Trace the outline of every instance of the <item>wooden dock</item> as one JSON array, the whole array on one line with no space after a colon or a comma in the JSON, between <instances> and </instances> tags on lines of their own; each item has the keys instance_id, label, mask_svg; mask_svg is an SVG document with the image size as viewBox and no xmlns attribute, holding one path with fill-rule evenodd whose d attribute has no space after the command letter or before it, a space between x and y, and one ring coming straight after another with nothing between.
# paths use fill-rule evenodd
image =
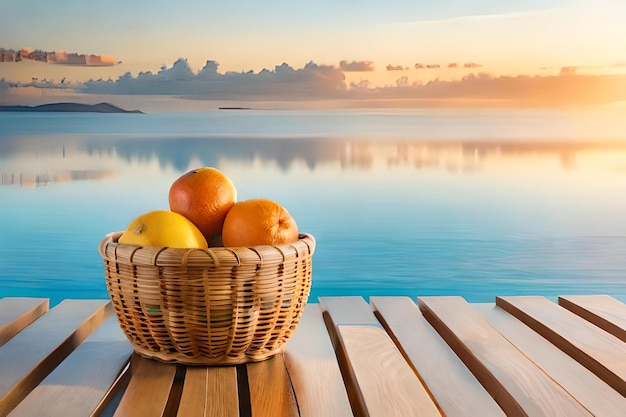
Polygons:
<instances>
[{"instance_id":1,"label":"wooden dock","mask_svg":"<svg viewBox=\"0 0 626 417\"><path fill-rule=\"evenodd\" d=\"M165 364L137 356L119 328L109 300L66 300L51 309L47 299L0 298L0 416L65 416L125 416L138 417L167 416L272 417L295 416L320 417L362 416L406 417L415 416L626 416L626 305L607 295L559 296L558 303L539 296L497 297L494 303L472 304L459 297L371 297L369 303L361 297L326 297L307 305L299 325L282 354L262 362L231 366L211 367Z\"/></svg>"}]
</instances>

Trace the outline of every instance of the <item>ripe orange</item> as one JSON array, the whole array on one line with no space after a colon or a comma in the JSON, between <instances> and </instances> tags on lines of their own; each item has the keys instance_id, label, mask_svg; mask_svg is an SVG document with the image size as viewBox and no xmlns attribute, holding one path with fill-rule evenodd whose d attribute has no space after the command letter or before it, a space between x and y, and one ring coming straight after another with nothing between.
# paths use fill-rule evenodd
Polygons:
<instances>
[{"instance_id":1,"label":"ripe orange","mask_svg":"<svg viewBox=\"0 0 626 417\"><path fill-rule=\"evenodd\" d=\"M224 247L232 247L266 245L275 245L294 242L298 240L298 228L294 219L286 209L275 201L264 199L252 199L236 203L230 210L225 219L222 231L222 239Z\"/></svg>"},{"instance_id":2,"label":"ripe orange","mask_svg":"<svg viewBox=\"0 0 626 417\"><path fill-rule=\"evenodd\" d=\"M236 202L237 194L235 186L228 177L216 168L208 167L202 167L185 173L172 183L169 193L169 202L171 210L184 216L194 223L202 233L208 242L215 236L220 234L226 214Z\"/></svg>"}]
</instances>

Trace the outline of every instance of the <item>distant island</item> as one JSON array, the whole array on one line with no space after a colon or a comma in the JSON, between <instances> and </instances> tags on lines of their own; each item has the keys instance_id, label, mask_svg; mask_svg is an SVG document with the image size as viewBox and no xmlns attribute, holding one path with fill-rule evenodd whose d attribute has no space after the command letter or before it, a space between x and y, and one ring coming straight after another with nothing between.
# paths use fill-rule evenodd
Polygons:
<instances>
[{"instance_id":1,"label":"distant island","mask_svg":"<svg viewBox=\"0 0 626 417\"><path fill-rule=\"evenodd\" d=\"M141 110L126 110L113 105L109 103L88 104L72 103L51 103L34 106L0 106L0 112L82 112L105 113L127 113L144 114Z\"/></svg>"}]
</instances>

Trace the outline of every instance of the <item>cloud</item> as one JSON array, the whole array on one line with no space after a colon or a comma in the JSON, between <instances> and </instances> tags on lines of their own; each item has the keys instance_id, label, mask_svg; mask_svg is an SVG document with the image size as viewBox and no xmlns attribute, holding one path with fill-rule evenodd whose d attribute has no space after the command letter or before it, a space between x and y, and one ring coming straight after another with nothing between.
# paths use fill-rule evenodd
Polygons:
<instances>
[{"instance_id":1,"label":"cloud","mask_svg":"<svg viewBox=\"0 0 626 417\"><path fill-rule=\"evenodd\" d=\"M611 64L599 65L571 65L558 67L552 66L545 66L537 68L543 71L558 71L558 75L568 75L579 74L585 72L585 70L590 70L597 73L604 70L609 70L611 73L613 69L626 68L626 61L619 61Z\"/></svg>"},{"instance_id":2,"label":"cloud","mask_svg":"<svg viewBox=\"0 0 626 417\"><path fill-rule=\"evenodd\" d=\"M340 63L340 70L347 72L365 72L374 71L373 61L356 61L348 62L343 59Z\"/></svg>"},{"instance_id":3,"label":"cloud","mask_svg":"<svg viewBox=\"0 0 626 417\"><path fill-rule=\"evenodd\" d=\"M114 57L106 55L83 54L73 53L68 53L64 51L56 51L48 54L48 63L68 65L91 66L112 66L119 62Z\"/></svg>"},{"instance_id":4,"label":"cloud","mask_svg":"<svg viewBox=\"0 0 626 417\"><path fill-rule=\"evenodd\" d=\"M560 76L575 75L578 68L575 66L566 66L561 68L559 74Z\"/></svg>"},{"instance_id":5,"label":"cloud","mask_svg":"<svg viewBox=\"0 0 626 417\"><path fill-rule=\"evenodd\" d=\"M407 76L403 76L396 80L396 86L399 87L406 87L409 85Z\"/></svg>"},{"instance_id":6,"label":"cloud","mask_svg":"<svg viewBox=\"0 0 626 417\"><path fill-rule=\"evenodd\" d=\"M386 68L387 71L403 71L409 69L401 65L393 65L389 64Z\"/></svg>"},{"instance_id":7,"label":"cloud","mask_svg":"<svg viewBox=\"0 0 626 417\"><path fill-rule=\"evenodd\" d=\"M619 102L626 100L626 75L587 75L557 76L495 76L484 73L468 75L459 80L433 80L421 85L413 85L407 88L387 87L371 91L369 98L435 100L477 100L491 102L499 100L510 105L531 106L593 105Z\"/></svg>"},{"instance_id":8,"label":"cloud","mask_svg":"<svg viewBox=\"0 0 626 417\"><path fill-rule=\"evenodd\" d=\"M281 98L290 99L318 98L332 96L346 88L342 71L335 67L320 65L310 62L300 69L295 69L284 63L271 70L265 69L257 73L251 72L227 72L223 74L218 72L219 64L215 61L206 61L205 65L196 75L191 69L186 59L180 58L169 68L164 65L156 74L149 71L139 73L135 78L128 72L114 81L90 80L78 89L86 93L109 94L173 95L191 98L220 99L277 99Z\"/></svg>"},{"instance_id":9,"label":"cloud","mask_svg":"<svg viewBox=\"0 0 626 417\"><path fill-rule=\"evenodd\" d=\"M407 77L399 77L394 85L383 87L373 87L367 80L347 86L344 72L339 67L320 65L310 62L301 68L294 68L285 63L257 72L219 72L219 64L215 61L207 61L203 68L196 72L191 69L186 59L180 58L169 67L163 65L158 72L141 72L135 76L127 73L114 80L93 80L80 84L72 84L71 88L89 94L148 95L169 95L183 98L204 99L265 101L278 100L316 100L320 99L359 100L380 100L389 103L395 100L411 100L416 103L463 103L476 101L521 106L533 106L590 105L626 101L626 74L577 74L574 67L563 67L562 75L510 76L494 76L486 73L470 74L455 80L444 80L436 79L423 83L410 84ZM11 83L0 79L0 91L4 87L70 88L67 84L49 83Z\"/></svg>"},{"instance_id":10,"label":"cloud","mask_svg":"<svg viewBox=\"0 0 626 417\"><path fill-rule=\"evenodd\" d=\"M408 26L438 25L439 24L458 24L466 22L481 22L491 20L496 20L515 19L542 15L552 13L554 10L546 9L541 10L535 10L523 11L495 13L472 14L457 16L419 20L398 23L399 25Z\"/></svg>"},{"instance_id":11,"label":"cloud","mask_svg":"<svg viewBox=\"0 0 626 417\"><path fill-rule=\"evenodd\" d=\"M416 68L414 69L437 69L441 68L441 64L430 64L416 63L414 67ZM465 68L476 68L483 67L481 66L483 65L472 62L467 62L463 64L464 69ZM451 62L453 63L448 63L446 67L449 68L459 68L459 64L455 62Z\"/></svg>"},{"instance_id":12,"label":"cloud","mask_svg":"<svg viewBox=\"0 0 626 417\"><path fill-rule=\"evenodd\" d=\"M430 64L416 63L414 66L415 69L436 69L440 68L440 64Z\"/></svg>"},{"instance_id":13,"label":"cloud","mask_svg":"<svg viewBox=\"0 0 626 417\"><path fill-rule=\"evenodd\" d=\"M33 50L30 48L24 48L17 50L0 48L0 62L20 62L24 60L32 60L52 64L83 66L113 66L120 62L114 57L107 55L83 54L72 52L67 52L62 50L52 51Z\"/></svg>"}]
</instances>

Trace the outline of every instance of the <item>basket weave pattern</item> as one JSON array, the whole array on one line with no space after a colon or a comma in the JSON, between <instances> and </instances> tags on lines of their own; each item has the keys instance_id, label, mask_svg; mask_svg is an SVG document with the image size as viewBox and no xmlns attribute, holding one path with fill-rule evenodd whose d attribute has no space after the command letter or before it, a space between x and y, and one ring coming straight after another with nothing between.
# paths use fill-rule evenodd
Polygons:
<instances>
[{"instance_id":1,"label":"basket weave pattern","mask_svg":"<svg viewBox=\"0 0 626 417\"><path fill-rule=\"evenodd\" d=\"M227 365L264 360L278 353L296 328L310 292L312 272L312 256L315 249L315 239L309 234L300 234L298 241L291 244L242 248L179 249L117 244L121 231L107 234L100 244L99 250L104 262L106 286L121 327L139 355L167 362L175 362L193 365Z\"/></svg>"}]
</instances>

